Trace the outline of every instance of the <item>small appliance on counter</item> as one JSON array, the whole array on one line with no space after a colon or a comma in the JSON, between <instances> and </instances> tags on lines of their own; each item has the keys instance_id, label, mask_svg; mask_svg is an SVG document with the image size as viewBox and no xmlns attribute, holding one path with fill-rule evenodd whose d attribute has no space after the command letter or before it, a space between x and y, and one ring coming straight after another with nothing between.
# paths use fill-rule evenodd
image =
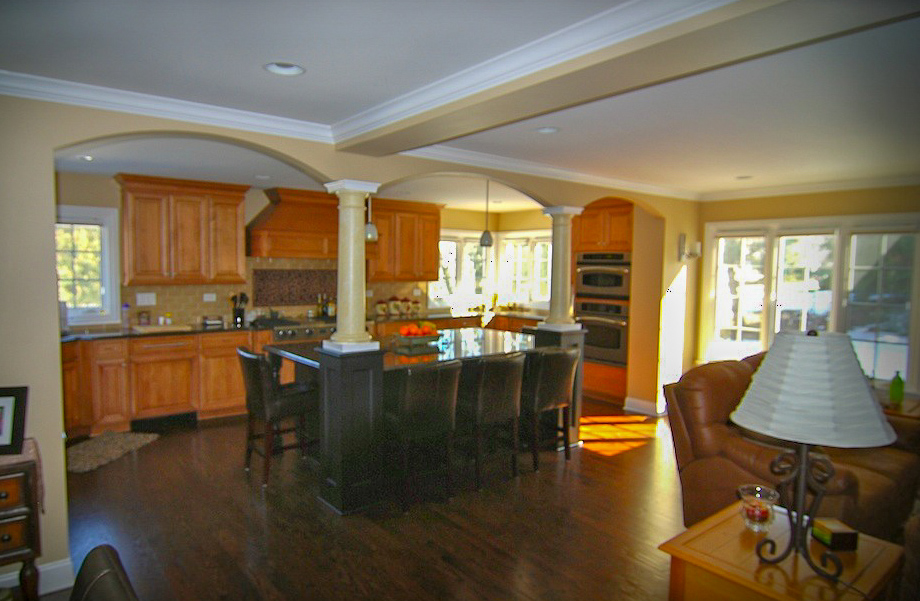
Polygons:
<instances>
[{"instance_id":1,"label":"small appliance on counter","mask_svg":"<svg viewBox=\"0 0 920 601\"><path fill-rule=\"evenodd\" d=\"M202 328L206 330L213 329L223 329L224 325L223 318L219 316L202 316Z\"/></svg>"}]
</instances>

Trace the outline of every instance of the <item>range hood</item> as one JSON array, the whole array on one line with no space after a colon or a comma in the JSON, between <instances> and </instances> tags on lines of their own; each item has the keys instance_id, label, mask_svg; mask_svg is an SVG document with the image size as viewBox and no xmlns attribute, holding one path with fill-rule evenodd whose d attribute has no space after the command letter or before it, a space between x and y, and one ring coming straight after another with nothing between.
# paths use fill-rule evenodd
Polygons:
<instances>
[{"instance_id":1,"label":"range hood","mask_svg":"<svg viewBox=\"0 0 920 601\"><path fill-rule=\"evenodd\" d=\"M255 257L292 258L335 258L337 254L338 214L338 198L325 192L280 188L273 188L264 191L270 202L247 226L247 255Z\"/></svg>"}]
</instances>

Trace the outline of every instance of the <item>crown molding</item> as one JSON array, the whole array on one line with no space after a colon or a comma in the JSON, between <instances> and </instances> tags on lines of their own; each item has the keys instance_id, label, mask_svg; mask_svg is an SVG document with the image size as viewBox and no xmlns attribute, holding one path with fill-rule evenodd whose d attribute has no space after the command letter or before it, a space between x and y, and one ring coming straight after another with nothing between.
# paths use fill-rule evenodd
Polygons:
<instances>
[{"instance_id":1,"label":"crown molding","mask_svg":"<svg viewBox=\"0 0 920 601\"><path fill-rule=\"evenodd\" d=\"M699 200L699 193L691 190L656 185L605 177L595 176L576 171L564 169L540 163L507 158L488 154L436 145L434 146L398 153L404 155L477 167L500 170L601 187L688 200Z\"/></svg>"},{"instance_id":2,"label":"crown molding","mask_svg":"<svg viewBox=\"0 0 920 601\"><path fill-rule=\"evenodd\" d=\"M0 94L12 96L170 119L188 122L226 127L259 133L271 134L329 144L334 144L331 128L326 125L270 115L163 97L0 70Z\"/></svg>"},{"instance_id":3,"label":"crown molding","mask_svg":"<svg viewBox=\"0 0 920 601\"><path fill-rule=\"evenodd\" d=\"M371 108L332 125L333 134L336 140L351 139L393 123L577 58L667 26L742 0L699 0L688 2L631 0L570 26Z\"/></svg>"}]
</instances>

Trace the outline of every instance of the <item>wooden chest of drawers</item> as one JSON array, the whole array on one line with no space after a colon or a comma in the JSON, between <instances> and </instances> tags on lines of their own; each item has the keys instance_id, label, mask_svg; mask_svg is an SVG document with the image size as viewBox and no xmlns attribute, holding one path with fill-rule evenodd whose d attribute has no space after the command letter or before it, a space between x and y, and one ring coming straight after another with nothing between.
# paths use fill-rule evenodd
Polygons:
<instances>
[{"instance_id":1,"label":"wooden chest of drawers","mask_svg":"<svg viewBox=\"0 0 920 601\"><path fill-rule=\"evenodd\" d=\"M0 462L0 566L15 562L24 563L20 572L20 582L23 598L29 601L38 601L38 575L34 561L40 554L38 479L37 466L35 460L27 459L18 462L12 457L3 457L13 462Z\"/></svg>"}]
</instances>

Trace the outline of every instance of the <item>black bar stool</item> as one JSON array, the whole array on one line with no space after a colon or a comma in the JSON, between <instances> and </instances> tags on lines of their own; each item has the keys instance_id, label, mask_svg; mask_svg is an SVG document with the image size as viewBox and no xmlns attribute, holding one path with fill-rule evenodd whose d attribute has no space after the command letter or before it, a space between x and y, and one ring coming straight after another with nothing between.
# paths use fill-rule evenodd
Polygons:
<instances>
[{"instance_id":1,"label":"black bar stool","mask_svg":"<svg viewBox=\"0 0 920 601\"><path fill-rule=\"evenodd\" d=\"M410 491L411 469L411 452L413 443L417 443L441 439L444 448L446 469L446 488L448 499L452 494L452 451L456 417L457 394L462 362L456 360L410 366L395 375L397 379L394 386L385 391L384 416L389 429L398 442L402 467L402 492L401 499L403 512L407 510Z\"/></svg>"},{"instance_id":2,"label":"black bar stool","mask_svg":"<svg viewBox=\"0 0 920 601\"><path fill-rule=\"evenodd\" d=\"M476 489L482 489L482 472L483 450L486 434L510 427L511 463L513 476L518 476L517 456L519 451L518 438L518 424L525 357L524 353L517 352L509 354L484 356L477 360L472 385L463 387L464 397L458 408L458 420L463 420L467 426L471 426L474 446Z\"/></svg>"},{"instance_id":3,"label":"black bar stool","mask_svg":"<svg viewBox=\"0 0 920 601\"><path fill-rule=\"evenodd\" d=\"M530 444L534 471L539 470L539 454L540 416L543 412L562 410L562 426L558 426L558 419L554 424L554 433L562 433L566 461L570 460L570 448L569 431L571 419L571 405L574 389L574 383L581 351L576 347L544 347L535 350L528 355L522 394L521 409L522 416L530 423Z\"/></svg>"},{"instance_id":4,"label":"black bar stool","mask_svg":"<svg viewBox=\"0 0 920 601\"><path fill-rule=\"evenodd\" d=\"M281 385L269 358L261 354L257 354L244 347L238 347L237 352L240 359L246 391L247 421L245 468L248 472L253 450L263 455L263 487L267 486L273 450L282 451L297 448L306 456L308 443L316 441L307 439L307 416L311 413L318 416L319 404L319 387L296 383ZM274 446L276 437L295 432L297 440L291 443ZM264 425L260 433L255 433L255 421L261 421ZM289 419L295 420L297 424L282 428L282 422ZM261 450L253 443L260 438L263 442Z\"/></svg>"}]
</instances>

